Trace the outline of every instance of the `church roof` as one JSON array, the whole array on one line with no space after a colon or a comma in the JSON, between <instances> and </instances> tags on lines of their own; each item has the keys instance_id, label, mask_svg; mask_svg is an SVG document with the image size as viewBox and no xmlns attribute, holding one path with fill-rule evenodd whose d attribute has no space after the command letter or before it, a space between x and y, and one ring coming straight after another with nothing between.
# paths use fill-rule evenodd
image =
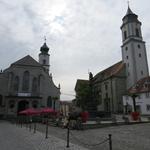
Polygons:
<instances>
[{"instance_id":1,"label":"church roof","mask_svg":"<svg viewBox=\"0 0 150 150\"><path fill-rule=\"evenodd\" d=\"M104 77L105 78L112 77L110 76L116 75L124 68L125 64L124 65L123 61L121 61L117 63L104 70L100 72L96 75L95 76L94 78L96 78L100 76Z\"/></svg>"},{"instance_id":2,"label":"church roof","mask_svg":"<svg viewBox=\"0 0 150 150\"><path fill-rule=\"evenodd\" d=\"M41 67L42 65L35 60L29 55L26 56L15 62L10 65L19 65L32 66Z\"/></svg>"},{"instance_id":3,"label":"church roof","mask_svg":"<svg viewBox=\"0 0 150 150\"><path fill-rule=\"evenodd\" d=\"M133 14L134 14L128 5L128 9L126 15Z\"/></svg>"},{"instance_id":4,"label":"church roof","mask_svg":"<svg viewBox=\"0 0 150 150\"><path fill-rule=\"evenodd\" d=\"M136 82L136 84L130 88L129 88L128 92L131 94L140 93L150 92L150 76L146 77L145 77Z\"/></svg>"}]
</instances>

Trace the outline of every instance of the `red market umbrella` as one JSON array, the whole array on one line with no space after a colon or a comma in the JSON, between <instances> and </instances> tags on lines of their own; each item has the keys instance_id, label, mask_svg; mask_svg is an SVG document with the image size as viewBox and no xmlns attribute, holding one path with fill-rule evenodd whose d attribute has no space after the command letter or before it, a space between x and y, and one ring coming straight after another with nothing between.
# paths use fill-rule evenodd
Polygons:
<instances>
[{"instance_id":1,"label":"red market umbrella","mask_svg":"<svg viewBox=\"0 0 150 150\"><path fill-rule=\"evenodd\" d=\"M47 108L43 108L40 110L42 114L56 114L57 113L53 108L45 107Z\"/></svg>"},{"instance_id":2,"label":"red market umbrella","mask_svg":"<svg viewBox=\"0 0 150 150\"><path fill-rule=\"evenodd\" d=\"M36 115L41 113L42 112L33 108L29 108L27 109L26 109L22 111L19 112L19 114L26 115Z\"/></svg>"}]
</instances>

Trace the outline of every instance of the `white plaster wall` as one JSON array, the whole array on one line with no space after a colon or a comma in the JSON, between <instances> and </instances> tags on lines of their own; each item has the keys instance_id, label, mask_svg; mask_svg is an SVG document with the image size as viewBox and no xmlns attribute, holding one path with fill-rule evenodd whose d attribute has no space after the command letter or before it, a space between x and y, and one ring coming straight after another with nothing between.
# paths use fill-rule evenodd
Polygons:
<instances>
[{"instance_id":1,"label":"white plaster wall","mask_svg":"<svg viewBox=\"0 0 150 150\"><path fill-rule=\"evenodd\" d=\"M136 99L136 105L140 105L141 113L143 115L150 115L150 111L147 111L147 105L150 105L150 94L149 92L149 97L146 97L146 93L140 93L142 94L138 94L140 95L140 100L139 97L136 97L135 101ZM127 100L127 96L123 96L123 104L125 108L126 104L127 103L132 106L133 109L133 102L132 97L128 96L128 98Z\"/></svg>"}]
</instances>

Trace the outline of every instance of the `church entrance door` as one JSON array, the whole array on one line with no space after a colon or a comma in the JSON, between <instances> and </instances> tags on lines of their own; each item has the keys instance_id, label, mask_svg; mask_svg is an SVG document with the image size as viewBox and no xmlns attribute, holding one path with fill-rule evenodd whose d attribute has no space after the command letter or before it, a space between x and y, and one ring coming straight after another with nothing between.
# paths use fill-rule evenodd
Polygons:
<instances>
[{"instance_id":1,"label":"church entrance door","mask_svg":"<svg viewBox=\"0 0 150 150\"><path fill-rule=\"evenodd\" d=\"M18 102L18 112L19 112L28 108L29 106L29 102L25 100Z\"/></svg>"}]
</instances>

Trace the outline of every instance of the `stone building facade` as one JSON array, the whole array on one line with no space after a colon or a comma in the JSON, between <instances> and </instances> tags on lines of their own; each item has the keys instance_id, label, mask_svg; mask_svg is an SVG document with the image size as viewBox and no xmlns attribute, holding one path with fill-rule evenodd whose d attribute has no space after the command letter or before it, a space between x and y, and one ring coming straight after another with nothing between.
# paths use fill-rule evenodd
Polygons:
<instances>
[{"instance_id":1,"label":"stone building facade","mask_svg":"<svg viewBox=\"0 0 150 150\"><path fill-rule=\"evenodd\" d=\"M53 81L51 74L49 74L49 54L48 53L49 49L46 44L45 42L44 44L41 48L41 52L39 56L39 62L38 62L28 55L21 59L11 64L9 68L6 69L0 73L0 111L1 115L17 115L19 111L24 110L24 109L34 107L32 108L50 107L55 108L53 109L59 110L60 91L60 87L56 87ZM48 56L48 57L45 57L45 55ZM40 56L43 55L42 57Z\"/></svg>"}]
</instances>

